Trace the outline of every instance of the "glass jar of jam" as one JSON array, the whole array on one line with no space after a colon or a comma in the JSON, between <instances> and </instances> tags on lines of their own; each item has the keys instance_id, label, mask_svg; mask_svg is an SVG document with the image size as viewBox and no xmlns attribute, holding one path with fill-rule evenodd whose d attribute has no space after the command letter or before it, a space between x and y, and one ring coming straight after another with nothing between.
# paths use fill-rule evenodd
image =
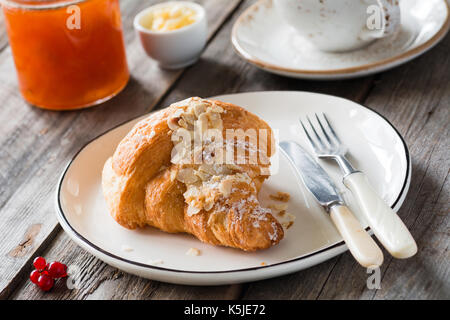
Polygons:
<instances>
[{"instance_id":1,"label":"glass jar of jam","mask_svg":"<svg viewBox=\"0 0 450 320\"><path fill-rule=\"evenodd\" d=\"M92 106L108 100L124 88L129 78L129 74L126 59L120 14L119 0L0 0L2 5L11 49L17 71L19 86L23 97L30 103L38 107L55 110L69 110Z\"/></svg>"}]
</instances>

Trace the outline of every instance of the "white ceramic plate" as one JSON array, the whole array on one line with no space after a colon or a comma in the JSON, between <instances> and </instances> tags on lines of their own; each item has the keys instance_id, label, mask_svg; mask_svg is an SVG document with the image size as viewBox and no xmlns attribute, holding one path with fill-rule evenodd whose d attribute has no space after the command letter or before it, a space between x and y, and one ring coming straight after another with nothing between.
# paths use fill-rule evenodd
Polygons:
<instances>
[{"instance_id":1,"label":"white ceramic plate","mask_svg":"<svg viewBox=\"0 0 450 320\"><path fill-rule=\"evenodd\" d=\"M115 222L108 213L101 189L101 175L103 164L113 153L118 143L141 117L114 128L90 142L76 154L63 173L57 188L56 206L58 218L63 228L76 243L105 262L127 272L148 278L173 283L197 285L218 285L258 280L294 272L322 262L343 252L347 249L328 216L315 202L312 197L305 189L287 160L282 156L274 160L274 168L278 165L279 171L268 179L260 194L261 201L266 202L268 193L275 191L285 191L291 194L288 211L296 216L295 222L279 245L263 251L248 253L232 248L216 247L203 243L188 234L168 234L150 227L140 230L127 230ZM411 170L407 147L402 138L391 124L378 114L363 106L342 98L306 92L256 92L221 96L216 98L242 106L266 120L279 135L280 140L290 139L295 140L310 150L297 121L299 117L319 111L326 112L341 138L349 147L351 157L356 167L364 171L379 194L397 211L400 207L408 190ZM341 174L333 163L320 162L334 179L343 195L358 216L359 212L341 181ZM192 247L201 249L201 256L189 256L185 253ZM154 265L157 260L162 263Z\"/></svg>"},{"instance_id":2,"label":"white ceramic plate","mask_svg":"<svg viewBox=\"0 0 450 320\"><path fill-rule=\"evenodd\" d=\"M402 19L400 32L396 35L375 42L366 48L348 53L324 53L315 48L291 27L281 19L274 7L271 0L260 0L249 8L237 19L232 32L232 42L236 50L244 59L258 67L269 72L290 77L308 79L326 80L351 78L368 75L389 69L407 62L426 52L439 42L446 34L450 27L449 4L444 0L400 0Z\"/></svg>"}]
</instances>

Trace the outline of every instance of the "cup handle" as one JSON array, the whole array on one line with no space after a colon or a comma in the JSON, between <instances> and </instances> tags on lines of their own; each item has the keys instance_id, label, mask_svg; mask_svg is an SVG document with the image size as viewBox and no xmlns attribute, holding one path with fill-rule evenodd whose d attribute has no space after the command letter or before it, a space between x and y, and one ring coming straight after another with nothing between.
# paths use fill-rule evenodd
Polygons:
<instances>
[{"instance_id":1,"label":"cup handle","mask_svg":"<svg viewBox=\"0 0 450 320\"><path fill-rule=\"evenodd\" d=\"M374 5L368 7L367 10L368 17L366 29L362 33L360 37L364 40L384 38L393 34L398 30L401 24L401 20L400 7L397 0L377 0L378 6ZM375 24L375 28L371 29L373 27L372 23L369 27L369 23L377 22L380 17L381 19L381 26L377 27ZM381 16L376 17L377 14L381 14ZM374 17L374 21L370 20Z\"/></svg>"}]
</instances>

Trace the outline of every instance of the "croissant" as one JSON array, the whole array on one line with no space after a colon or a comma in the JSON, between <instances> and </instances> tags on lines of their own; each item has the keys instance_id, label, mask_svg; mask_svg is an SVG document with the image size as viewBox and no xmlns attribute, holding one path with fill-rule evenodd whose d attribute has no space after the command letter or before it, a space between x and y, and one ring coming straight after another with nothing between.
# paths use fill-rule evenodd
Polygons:
<instances>
[{"instance_id":1,"label":"croissant","mask_svg":"<svg viewBox=\"0 0 450 320\"><path fill-rule=\"evenodd\" d=\"M136 124L119 144L113 155L105 163L102 174L102 188L111 215L121 226L132 229L148 225L170 233L186 232L193 235L203 242L251 251L268 248L278 243L284 235L282 226L272 214L271 210L260 205L257 196L262 184L269 174L270 158L275 151L273 133L268 124L253 114L236 105L195 97L181 101L153 114Z\"/></svg>"}]
</instances>

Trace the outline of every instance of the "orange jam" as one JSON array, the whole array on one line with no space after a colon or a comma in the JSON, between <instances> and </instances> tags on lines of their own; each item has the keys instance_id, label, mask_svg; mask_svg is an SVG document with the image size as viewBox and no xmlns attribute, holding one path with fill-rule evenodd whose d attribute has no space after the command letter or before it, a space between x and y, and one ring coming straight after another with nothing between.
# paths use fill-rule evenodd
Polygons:
<instances>
[{"instance_id":1,"label":"orange jam","mask_svg":"<svg viewBox=\"0 0 450 320\"><path fill-rule=\"evenodd\" d=\"M100 103L110 98L123 89L129 78L123 38L119 4L118 0L86 0L82 1L58 0L35 0L31 1L21 0L0 0L3 6L9 39L17 71L21 93L29 103L43 108L57 110L66 110L86 107Z\"/></svg>"}]
</instances>

